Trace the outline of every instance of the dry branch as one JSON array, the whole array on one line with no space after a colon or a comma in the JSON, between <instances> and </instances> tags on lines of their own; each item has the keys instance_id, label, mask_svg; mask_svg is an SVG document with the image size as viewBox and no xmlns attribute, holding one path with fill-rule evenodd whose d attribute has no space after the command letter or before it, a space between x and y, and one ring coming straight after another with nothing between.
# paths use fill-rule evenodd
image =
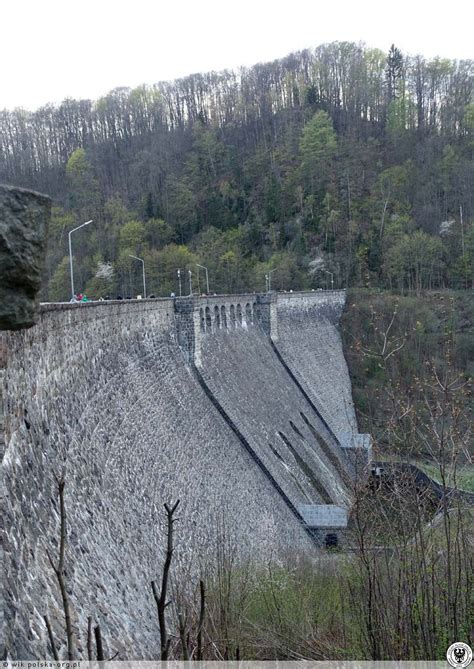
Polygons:
<instances>
[{"instance_id":1,"label":"dry branch","mask_svg":"<svg viewBox=\"0 0 474 669\"><path fill-rule=\"evenodd\" d=\"M59 657L55 644L51 626L48 618L45 614L44 619L48 634L49 640L51 647L54 660L59 661Z\"/></svg>"},{"instance_id":2,"label":"dry branch","mask_svg":"<svg viewBox=\"0 0 474 669\"><path fill-rule=\"evenodd\" d=\"M92 639L92 618L90 615L88 618L87 640L87 644L88 660L91 661L93 660Z\"/></svg>"},{"instance_id":3,"label":"dry branch","mask_svg":"<svg viewBox=\"0 0 474 669\"><path fill-rule=\"evenodd\" d=\"M59 558L57 565L55 565L50 555L49 551L47 552L48 558L58 581L61 594L65 619L66 633L67 636L68 660L73 660L75 655L74 638L72 627L69 598L67 591L64 565L65 559L65 552L67 535L66 514L64 499L64 494L65 482L63 477L57 480L60 505L60 535Z\"/></svg>"},{"instance_id":4,"label":"dry branch","mask_svg":"<svg viewBox=\"0 0 474 669\"><path fill-rule=\"evenodd\" d=\"M202 661L202 633L204 624L205 614L205 589L204 582L200 579L200 611L198 627L197 634L197 661Z\"/></svg>"},{"instance_id":5,"label":"dry branch","mask_svg":"<svg viewBox=\"0 0 474 669\"><path fill-rule=\"evenodd\" d=\"M156 585L155 581L151 581L152 590L157 607L160 632L161 654L161 660L166 661L168 657L171 640L168 636L166 621L165 610L169 603L166 601L169 581L169 573L174 549L173 544L174 524L177 519L173 516L179 504L178 500L172 507L167 504L164 505L167 516L167 547L161 582L161 590L159 594Z\"/></svg>"},{"instance_id":6,"label":"dry branch","mask_svg":"<svg viewBox=\"0 0 474 669\"><path fill-rule=\"evenodd\" d=\"M104 657L102 637L101 634L100 625L98 624L94 629L96 644L97 660L100 661L104 661Z\"/></svg>"}]
</instances>

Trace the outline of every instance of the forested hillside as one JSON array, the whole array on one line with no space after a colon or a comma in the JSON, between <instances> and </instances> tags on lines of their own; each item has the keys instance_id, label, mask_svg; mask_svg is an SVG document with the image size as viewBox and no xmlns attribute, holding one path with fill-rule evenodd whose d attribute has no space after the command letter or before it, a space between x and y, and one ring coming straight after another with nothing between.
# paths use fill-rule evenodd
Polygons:
<instances>
[{"instance_id":1,"label":"forested hillside","mask_svg":"<svg viewBox=\"0 0 474 669\"><path fill-rule=\"evenodd\" d=\"M429 60L404 55L393 45L388 54L353 43L332 43L247 69L191 75L185 79L133 89L118 89L98 100L65 100L59 107L47 106L33 112L20 110L0 112L0 181L37 189L53 195L55 206L51 227L43 299L69 299L67 231L92 218L93 224L73 235L77 287L93 296L141 293L141 266L130 254L145 258L149 294L164 295L178 291L177 269L193 271L194 287L204 290L203 276L198 287L196 262L209 267L210 291L264 290L266 273L273 268L272 287L279 290L353 285L385 287L418 294L426 288L471 288L474 256L473 143L472 61Z\"/></svg>"},{"instance_id":2,"label":"forested hillside","mask_svg":"<svg viewBox=\"0 0 474 669\"><path fill-rule=\"evenodd\" d=\"M472 442L472 381L474 369L474 340L472 334L472 324L474 320L474 295L472 291L432 291L420 297L391 294L386 291L355 288L349 291L341 325L345 355L348 363L360 431L371 433L374 445L374 458L410 461L425 469L429 475L440 481L445 476L445 483L474 491L474 475Z\"/></svg>"}]
</instances>

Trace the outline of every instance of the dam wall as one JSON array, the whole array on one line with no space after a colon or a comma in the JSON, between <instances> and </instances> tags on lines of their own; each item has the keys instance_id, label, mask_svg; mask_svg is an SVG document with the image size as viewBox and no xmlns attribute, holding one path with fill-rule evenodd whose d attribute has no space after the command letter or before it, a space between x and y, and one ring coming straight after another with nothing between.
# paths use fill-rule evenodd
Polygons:
<instances>
[{"instance_id":1,"label":"dam wall","mask_svg":"<svg viewBox=\"0 0 474 669\"><path fill-rule=\"evenodd\" d=\"M172 299L43 307L39 323L28 331L2 334L6 363L4 374L5 453L3 460L4 576L5 643L11 657L18 659L49 656L43 616L48 614L57 640L65 640L58 586L47 557L47 550L57 559L59 528L56 476L64 475L69 543L66 560L75 627L84 645L88 614L100 623L104 636L123 657L157 658L159 637L150 581L161 573L164 541L163 503L181 499L175 558L182 570L212 562L223 531L231 545L253 558L281 554L293 548L307 553L314 545L211 403L193 375L177 340L174 304Z\"/></svg>"},{"instance_id":2,"label":"dam wall","mask_svg":"<svg viewBox=\"0 0 474 669\"><path fill-rule=\"evenodd\" d=\"M346 362L328 361L338 376L324 374L324 358L315 354L320 341L333 356L343 357L336 325L344 296L313 294L283 295L270 294L43 305L38 324L26 331L1 333L4 429L3 484L5 649L14 660L50 656L43 616L49 617L64 656L65 631L58 586L47 555L57 556L59 529L57 478L64 476L68 524L67 573L75 629L84 652L88 615L100 624L110 650L124 658L156 659L159 653L159 634L150 581L161 574L164 545L163 504L180 500L175 562L185 581L195 579L203 566L212 564L223 539L239 559L283 559L288 553L314 554L317 533L304 519L322 516L324 509L350 507L352 464L336 432L356 430L355 419L336 416L345 405L328 387L339 383L341 395L351 397ZM306 363L320 376L315 380L306 369ZM307 511L318 506L320 515ZM311 320L325 320L318 327Z\"/></svg>"},{"instance_id":3,"label":"dam wall","mask_svg":"<svg viewBox=\"0 0 474 669\"><path fill-rule=\"evenodd\" d=\"M308 504L350 504L350 496L343 479L346 466L343 452L274 354L269 339L259 324L249 320L228 329L222 327L201 337L201 373L213 395L252 446L253 450L295 505Z\"/></svg>"},{"instance_id":4,"label":"dam wall","mask_svg":"<svg viewBox=\"0 0 474 669\"><path fill-rule=\"evenodd\" d=\"M349 433L357 433L357 425L347 364L342 351L342 344L338 327L345 301L345 292L341 290L309 293L278 294L278 338L275 343L282 357L334 433L338 438Z\"/></svg>"}]
</instances>

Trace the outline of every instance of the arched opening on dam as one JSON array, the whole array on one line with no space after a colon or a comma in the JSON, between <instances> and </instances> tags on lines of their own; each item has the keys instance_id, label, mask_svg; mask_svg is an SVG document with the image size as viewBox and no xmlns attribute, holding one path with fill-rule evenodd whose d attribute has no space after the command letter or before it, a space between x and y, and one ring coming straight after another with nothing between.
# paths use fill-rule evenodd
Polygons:
<instances>
[{"instance_id":1,"label":"arched opening on dam","mask_svg":"<svg viewBox=\"0 0 474 669\"><path fill-rule=\"evenodd\" d=\"M242 327L242 308L240 304L237 304L237 320L240 326L241 325Z\"/></svg>"},{"instance_id":2,"label":"arched opening on dam","mask_svg":"<svg viewBox=\"0 0 474 669\"><path fill-rule=\"evenodd\" d=\"M206 318L206 329L208 332L212 332L212 322L211 311L209 306L207 306L205 310Z\"/></svg>"},{"instance_id":3,"label":"arched opening on dam","mask_svg":"<svg viewBox=\"0 0 474 669\"><path fill-rule=\"evenodd\" d=\"M253 305L254 321L256 323L260 323L261 321L261 305L255 302Z\"/></svg>"},{"instance_id":4,"label":"arched opening on dam","mask_svg":"<svg viewBox=\"0 0 474 669\"><path fill-rule=\"evenodd\" d=\"M246 322L247 326L251 325L253 321L252 316L252 310L249 302L245 306Z\"/></svg>"},{"instance_id":5,"label":"arched opening on dam","mask_svg":"<svg viewBox=\"0 0 474 669\"><path fill-rule=\"evenodd\" d=\"M220 329L221 325L220 316L220 311L218 306L216 305L214 308L214 322L215 328L216 330Z\"/></svg>"},{"instance_id":6,"label":"arched opening on dam","mask_svg":"<svg viewBox=\"0 0 474 669\"><path fill-rule=\"evenodd\" d=\"M225 305L222 305L221 308L221 320L222 328L227 329L227 322L226 309Z\"/></svg>"},{"instance_id":7,"label":"arched opening on dam","mask_svg":"<svg viewBox=\"0 0 474 669\"><path fill-rule=\"evenodd\" d=\"M230 309L230 325L232 329L235 329L236 325L236 321L235 308L233 304L231 304Z\"/></svg>"},{"instance_id":8,"label":"arched opening on dam","mask_svg":"<svg viewBox=\"0 0 474 669\"><path fill-rule=\"evenodd\" d=\"M205 320L204 312L203 308L200 308L200 330L201 332L205 332L206 327Z\"/></svg>"}]
</instances>

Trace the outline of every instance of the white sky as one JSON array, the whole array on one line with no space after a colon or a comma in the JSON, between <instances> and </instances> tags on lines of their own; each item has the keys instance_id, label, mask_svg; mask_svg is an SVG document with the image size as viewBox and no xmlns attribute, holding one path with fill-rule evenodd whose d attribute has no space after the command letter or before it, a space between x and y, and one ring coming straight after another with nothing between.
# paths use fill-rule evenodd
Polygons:
<instances>
[{"instance_id":1,"label":"white sky","mask_svg":"<svg viewBox=\"0 0 474 669\"><path fill-rule=\"evenodd\" d=\"M472 57L473 2L465 0L263 0L46 0L0 0L0 109L21 106L34 109L48 102L57 103L67 97L96 99L117 86L135 86L184 76L190 73L249 65L285 56L290 52L336 40L362 41L371 46L387 50L393 42L406 53L462 59Z\"/></svg>"}]
</instances>

